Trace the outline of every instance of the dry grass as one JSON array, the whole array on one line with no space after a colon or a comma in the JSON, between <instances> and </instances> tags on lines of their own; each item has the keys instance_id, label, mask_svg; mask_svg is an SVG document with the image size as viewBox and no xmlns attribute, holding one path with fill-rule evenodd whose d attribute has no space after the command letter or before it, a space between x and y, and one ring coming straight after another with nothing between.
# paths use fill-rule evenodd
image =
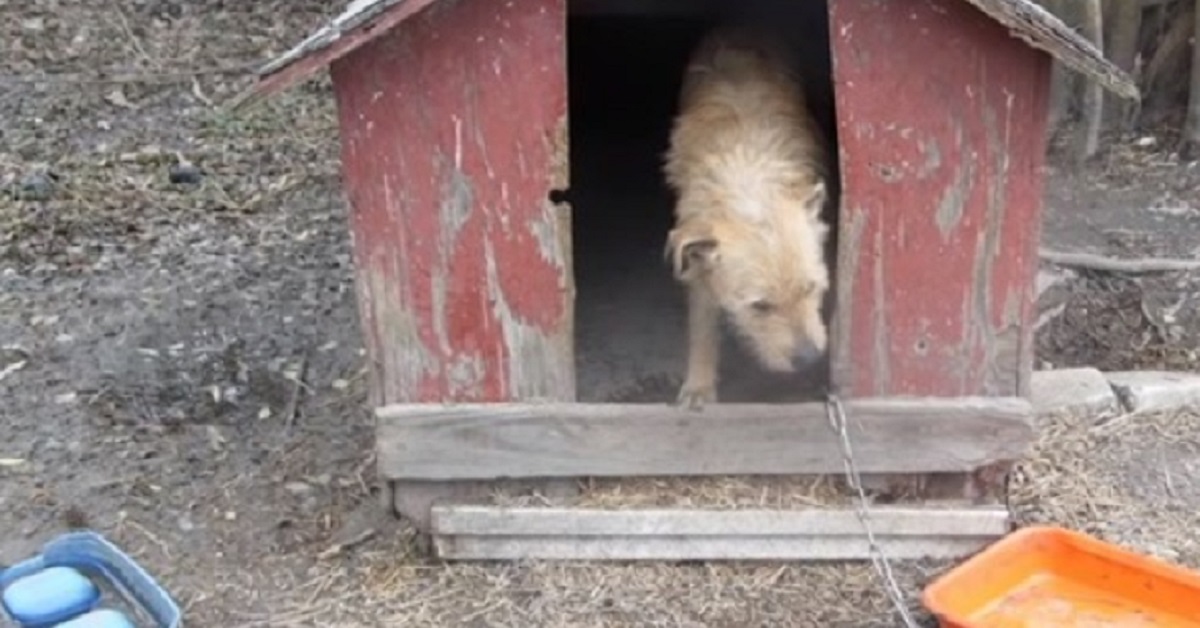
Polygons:
<instances>
[{"instance_id":1,"label":"dry grass","mask_svg":"<svg viewBox=\"0 0 1200 628\"><path fill-rule=\"evenodd\" d=\"M579 496L563 501L551 501L539 495L498 492L492 498L496 505L534 507L548 505L562 505L585 508L626 509L664 507L728 509L774 508L827 508L846 505L851 502L840 478L824 476L802 477L769 477L716 476L700 478L665 477L661 478L593 479L581 482Z\"/></svg>"},{"instance_id":2,"label":"dry grass","mask_svg":"<svg viewBox=\"0 0 1200 628\"><path fill-rule=\"evenodd\" d=\"M295 613L307 613L308 621L293 621L280 614L255 625L333 625L646 626L897 626L878 578L868 564L631 564L539 563L495 565L430 563L415 556L411 533L397 534L345 561L324 565L310 587L326 586L320 595L295 605ZM1014 510L1021 523L1056 523L1190 566L1200 566L1194 532L1200 520L1195 508L1200 499L1200 412L1178 412L1138 416L1109 417L1099 420L1067 415L1044 418L1035 450L1019 467L1011 494ZM741 480L729 479L680 487L669 482L645 481L646 495L634 490L633 485L597 486L580 499L581 504L610 507L669 502L711 507L748 505L808 506L807 498L776 494L760 500ZM919 613L919 590L950 565L929 562L894 565L911 608Z\"/></svg>"},{"instance_id":3,"label":"dry grass","mask_svg":"<svg viewBox=\"0 0 1200 628\"><path fill-rule=\"evenodd\" d=\"M1012 497L1017 518L1024 523L1056 523L1194 567L1200 567L1200 555L1194 533L1200 521L1200 409L1174 411L1097 419L1067 415L1045 419L1036 451L1019 469Z\"/></svg>"},{"instance_id":4,"label":"dry grass","mask_svg":"<svg viewBox=\"0 0 1200 628\"><path fill-rule=\"evenodd\" d=\"M515 626L889 626L888 605L879 592L869 565L838 566L758 565L714 565L538 563L497 565L429 565L403 554L410 545L401 540L358 555L355 567L330 566L309 586L329 585L318 598L303 600L290 611L244 625L290 626L287 615L307 614L311 625L344 626L389 625L435 626L464 625ZM928 566L905 566L900 578L911 586L929 576Z\"/></svg>"}]
</instances>

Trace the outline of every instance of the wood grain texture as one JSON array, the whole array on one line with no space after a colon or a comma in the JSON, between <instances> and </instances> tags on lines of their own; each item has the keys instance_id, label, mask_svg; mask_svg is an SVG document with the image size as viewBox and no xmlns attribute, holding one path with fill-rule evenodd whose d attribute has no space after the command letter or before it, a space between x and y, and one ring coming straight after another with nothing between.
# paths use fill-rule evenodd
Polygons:
<instances>
[{"instance_id":1,"label":"wood grain texture","mask_svg":"<svg viewBox=\"0 0 1200 628\"><path fill-rule=\"evenodd\" d=\"M740 510L722 511L677 509L617 510L440 506L434 508L432 530L435 550L440 558L455 560L508 560L531 559L583 560L857 560L870 558L866 537L855 512L849 509L807 510ZM1009 514L1003 508L937 509L880 507L872 510L871 519L877 542L890 559L958 558L979 550L1009 531Z\"/></svg>"},{"instance_id":2,"label":"wood grain texture","mask_svg":"<svg viewBox=\"0 0 1200 628\"><path fill-rule=\"evenodd\" d=\"M829 0L843 197L840 211L837 304L832 343L832 375L838 391L846 397L900 395L967 396L1027 396L1033 357L1034 289L1042 205L1049 56L1008 35L1006 29L961 0L890 2L878 0Z\"/></svg>"},{"instance_id":3,"label":"wood grain texture","mask_svg":"<svg viewBox=\"0 0 1200 628\"><path fill-rule=\"evenodd\" d=\"M359 304L370 368L373 406L404 401L501 401L523 399L574 400L573 301L569 214L548 201L549 190L566 187L565 2L556 0L496 4L484 0L461 0L420 12L335 62L332 69L341 127L343 174L350 205Z\"/></svg>"},{"instance_id":4,"label":"wood grain texture","mask_svg":"<svg viewBox=\"0 0 1200 628\"><path fill-rule=\"evenodd\" d=\"M620 404L511 403L507 404L405 404L377 409L377 454L380 474L388 479L448 480L534 477L823 474L844 472L839 441L828 424L825 404L715 404L698 413L671 406ZM1020 458L1032 441L1032 408L1025 399L1015 398L909 399L865 399L842 402L860 473L968 472L995 462Z\"/></svg>"},{"instance_id":5,"label":"wood grain texture","mask_svg":"<svg viewBox=\"0 0 1200 628\"><path fill-rule=\"evenodd\" d=\"M1105 57L1104 48L1095 46L1055 16L1034 0L966 0L972 5L1005 27L1013 36L1038 49L1047 52L1067 66L1108 90L1124 98L1136 100L1141 96L1135 80L1123 69ZM1139 0L1120 0L1120 4L1134 4Z\"/></svg>"},{"instance_id":6,"label":"wood grain texture","mask_svg":"<svg viewBox=\"0 0 1200 628\"><path fill-rule=\"evenodd\" d=\"M224 106L230 113L251 107L274 94L290 88L308 79L331 64L384 34L388 33L392 28L433 4L437 0L381 0L367 10L358 3L347 8L347 12L331 23L313 33L290 50L264 64L258 71L258 80L248 89L234 97Z\"/></svg>"},{"instance_id":7,"label":"wood grain texture","mask_svg":"<svg viewBox=\"0 0 1200 628\"><path fill-rule=\"evenodd\" d=\"M371 406L409 401L574 400L573 306L569 211L548 201L549 190L567 187L565 1L541 0L497 4L483 0L463 0L421 9L429 0L412 0L394 7L377 22L384 32L357 31L328 50L354 46L332 64L332 75L340 119L343 179L348 195L360 318L368 359ZM485 483L400 482L391 486L395 508L419 529L427 530L432 503L480 499L490 491ZM544 491L570 491L573 482Z\"/></svg>"}]
</instances>

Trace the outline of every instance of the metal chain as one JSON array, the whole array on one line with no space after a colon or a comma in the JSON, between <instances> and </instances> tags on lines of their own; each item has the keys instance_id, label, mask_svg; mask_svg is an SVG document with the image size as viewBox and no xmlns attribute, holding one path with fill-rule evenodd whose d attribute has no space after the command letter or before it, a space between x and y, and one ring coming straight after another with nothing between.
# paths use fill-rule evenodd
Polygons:
<instances>
[{"instance_id":1,"label":"metal chain","mask_svg":"<svg viewBox=\"0 0 1200 628\"><path fill-rule=\"evenodd\" d=\"M839 438L847 483L856 493L855 512L867 536L869 556L878 575L883 579L886 593L907 628L920 628L909 612L904 596L896 582L888 560L877 543L871 527L869 513L870 505L862 485L861 479L855 463L844 408L836 395L830 392L827 397L826 409L829 426Z\"/></svg>"}]
</instances>

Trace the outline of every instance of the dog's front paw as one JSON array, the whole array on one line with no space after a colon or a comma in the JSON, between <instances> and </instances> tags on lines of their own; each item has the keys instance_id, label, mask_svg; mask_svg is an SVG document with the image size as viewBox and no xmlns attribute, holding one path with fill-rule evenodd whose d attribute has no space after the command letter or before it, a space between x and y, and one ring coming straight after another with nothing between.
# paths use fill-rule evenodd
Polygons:
<instances>
[{"instance_id":1,"label":"dog's front paw","mask_svg":"<svg viewBox=\"0 0 1200 628\"><path fill-rule=\"evenodd\" d=\"M678 406L697 411L703 409L704 405L708 403L715 403L717 399L716 394L715 385L711 384L706 384L698 385L685 382L678 394L676 402Z\"/></svg>"}]
</instances>

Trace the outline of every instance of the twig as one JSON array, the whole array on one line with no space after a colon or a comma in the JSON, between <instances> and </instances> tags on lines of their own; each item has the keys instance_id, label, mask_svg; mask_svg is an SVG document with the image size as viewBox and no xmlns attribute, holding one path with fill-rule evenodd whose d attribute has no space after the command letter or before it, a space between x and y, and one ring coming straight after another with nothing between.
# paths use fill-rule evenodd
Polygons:
<instances>
[{"instance_id":1,"label":"twig","mask_svg":"<svg viewBox=\"0 0 1200 628\"><path fill-rule=\"evenodd\" d=\"M1157 333L1160 339L1165 342L1169 342L1168 330L1151 314L1149 306L1146 301L1144 295L1139 301L1139 309L1144 319Z\"/></svg>"},{"instance_id":2,"label":"twig","mask_svg":"<svg viewBox=\"0 0 1200 628\"><path fill-rule=\"evenodd\" d=\"M6 366L2 369L0 369L0 381L4 380L5 378L26 366L27 361L23 360L12 363Z\"/></svg>"},{"instance_id":3,"label":"twig","mask_svg":"<svg viewBox=\"0 0 1200 628\"><path fill-rule=\"evenodd\" d=\"M326 560L335 557L356 546L366 542L375 537L378 532L378 528L373 527L361 531L352 537L344 541L333 544L318 554L318 560Z\"/></svg>"},{"instance_id":4,"label":"twig","mask_svg":"<svg viewBox=\"0 0 1200 628\"><path fill-rule=\"evenodd\" d=\"M259 81L252 84L230 98L223 103L221 108L226 114L231 115L247 110L264 101L266 97L261 90L261 85L262 77L259 77Z\"/></svg>"},{"instance_id":5,"label":"twig","mask_svg":"<svg viewBox=\"0 0 1200 628\"><path fill-rule=\"evenodd\" d=\"M126 519L125 522L139 532L153 543L158 546L164 557L168 560L173 560L172 553L168 545L144 526L131 519Z\"/></svg>"},{"instance_id":6,"label":"twig","mask_svg":"<svg viewBox=\"0 0 1200 628\"><path fill-rule=\"evenodd\" d=\"M1132 274L1142 274L1194 270L1200 269L1200 260L1157 258L1147 258L1128 260L1114 258L1085 253L1071 253L1041 249L1038 254L1042 260L1061 266L1106 272Z\"/></svg>"},{"instance_id":7,"label":"twig","mask_svg":"<svg viewBox=\"0 0 1200 628\"><path fill-rule=\"evenodd\" d=\"M1039 314L1034 326L1034 332L1038 331L1047 324L1057 318L1065 312L1066 303L1051 308Z\"/></svg>"},{"instance_id":8,"label":"twig","mask_svg":"<svg viewBox=\"0 0 1200 628\"><path fill-rule=\"evenodd\" d=\"M294 385L288 402L284 412L285 431L291 432L294 424L300 397L303 388L305 388L304 379L306 374L308 363L307 356L302 357L296 374L293 380Z\"/></svg>"}]
</instances>

